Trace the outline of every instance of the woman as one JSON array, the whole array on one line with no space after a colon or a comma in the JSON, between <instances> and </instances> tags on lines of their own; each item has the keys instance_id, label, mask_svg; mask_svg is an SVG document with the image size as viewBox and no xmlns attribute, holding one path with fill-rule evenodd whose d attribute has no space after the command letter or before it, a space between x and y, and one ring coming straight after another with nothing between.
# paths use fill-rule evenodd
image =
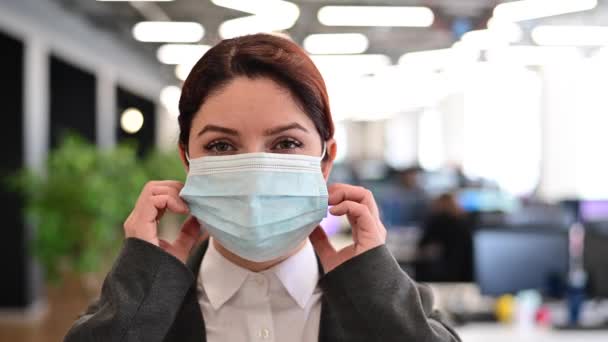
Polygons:
<instances>
[{"instance_id":1,"label":"woman","mask_svg":"<svg viewBox=\"0 0 608 342\"><path fill-rule=\"evenodd\" d=\"M126 239L120 255L105 281L99 301L90 307L68 332L65 341L324 341L458 341L456 334L441 322L432 308L431 292L418 286L402 271L385 247L386 230L379 219L378 210L371 193L364 189L343 184L325 185L337 151L326 89L321 75L302 49L288 40L270 35L258 34L223 41L207 52L195 66L184 84L180 104L180 126L179 149L188 177L185 185L175 181L155 181L147 183L124 226ZM329 204L332 215L347 215L353 230L353 244L339 251L335 250L318 224L325 215ZM167 211L190 215L175 242L169 243L158 238L157 221Z\"/></svg>"},{"instance_id":2,"label":"woman","mask_svg":"<svg viewBox=\"0 0 608 342\"><path fill-rule=\"evenodd\" d=\"M459 204L454 194L446 193L439 196L432 204L431 213L423 225L423 234L418 244L419 250L419 259L416 265L416 279L420 281L433 282L473 282L473 239L471 225L466 214Z\"/></svg>"}]
</instances>

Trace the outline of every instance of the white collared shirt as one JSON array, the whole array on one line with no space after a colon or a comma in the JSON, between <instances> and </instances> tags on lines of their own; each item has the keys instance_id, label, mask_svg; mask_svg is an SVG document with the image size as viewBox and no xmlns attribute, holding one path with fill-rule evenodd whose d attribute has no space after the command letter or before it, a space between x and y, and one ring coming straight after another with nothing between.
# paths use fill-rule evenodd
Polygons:
<instances>
[{"instance_id":1,"label":"white collared shirt","mask_svg":"<svg viewBox=\"0 0 608 342\"><path fill-rule=\"evenodd\" d=\"M318 341L321 306L321 291L318 287L319 273L315 253L309 240L300 251L274 267L259 273L255 273L235 265L220 254L211 241L202 263L197 282L198 298L205 321L207 342L272 341L298 341L307 342Z\"/></svg>"}]
</instances>

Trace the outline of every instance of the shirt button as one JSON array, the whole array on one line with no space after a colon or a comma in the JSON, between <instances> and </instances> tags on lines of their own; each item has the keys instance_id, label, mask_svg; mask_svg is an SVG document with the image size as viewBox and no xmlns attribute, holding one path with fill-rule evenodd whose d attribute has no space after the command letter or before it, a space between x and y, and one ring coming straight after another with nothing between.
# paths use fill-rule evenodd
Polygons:
<instances>
[{"instance_id":1,"label":"shirt button","mask_svg":"<svg viewBox=\"0 0 608 342\"><path fill-rule=\"evenodd\" d=\"M258 275L255 279L256 283L261 286L263 286L266 282L266 280L264 276L262 275Z\"/></svg>"},{"instance_id":2,"label":"shirt button","mask_svg":"<svg viewBox=\"0 0 608 342\"><path fill-rule=\"evenodd\" d=\"M266 328L264 328L259 331L258 336L262 338L263 339L268 339L270 336L270 330Z\"/></svg>"}]
</instances>

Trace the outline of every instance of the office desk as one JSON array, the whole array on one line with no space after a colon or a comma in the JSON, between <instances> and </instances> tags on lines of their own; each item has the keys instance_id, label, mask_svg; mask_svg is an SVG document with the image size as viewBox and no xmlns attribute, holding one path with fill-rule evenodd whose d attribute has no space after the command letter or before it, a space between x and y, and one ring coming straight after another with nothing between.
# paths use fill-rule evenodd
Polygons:
<instances>
[{"instance_id":1,"label":"office desk","mask_svg":"<svg viewBox=\"0 0 608 342\"><path fill-rule=\"evenodd\" d=\"M463 326L456 329L460 336L463 342L565 342L608 342L608 330L602 331L562 331L540 328L533 328L527 331L518 330L516 326L510 326L493 323L476 323Z\"/></svg>"}]
</instances>

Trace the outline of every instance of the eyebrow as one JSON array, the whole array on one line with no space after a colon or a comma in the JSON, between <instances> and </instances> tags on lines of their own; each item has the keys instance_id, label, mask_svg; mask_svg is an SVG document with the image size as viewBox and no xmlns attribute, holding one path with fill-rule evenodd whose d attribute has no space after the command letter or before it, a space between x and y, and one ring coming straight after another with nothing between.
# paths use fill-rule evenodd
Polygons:
<instances>
[{"instance_id":1,"label":"eyebrow","mask_svg":"<svg viewBox=\"0 0 608 342\"><path fill-rule=\"evenodd\" d=\"M238 131L235 130L230 128L214 125L206 125L196 136L200 136L208 132L215 132L224 133L230 135L238 136L239 135Z\"/></svg>"},{"instance_id":2,"label":"eyebrow","mask_svg":"<svg viewBox=\"0 0 608 342\"><path fill-rule=\"evenodd\" d=\"M307 133L310 132L305 128L297 123L293 123L282 126L280 126L266 130L263 135L270 136L275 135L291 129L298 129Z\"/></svg>"}]
</instances>

